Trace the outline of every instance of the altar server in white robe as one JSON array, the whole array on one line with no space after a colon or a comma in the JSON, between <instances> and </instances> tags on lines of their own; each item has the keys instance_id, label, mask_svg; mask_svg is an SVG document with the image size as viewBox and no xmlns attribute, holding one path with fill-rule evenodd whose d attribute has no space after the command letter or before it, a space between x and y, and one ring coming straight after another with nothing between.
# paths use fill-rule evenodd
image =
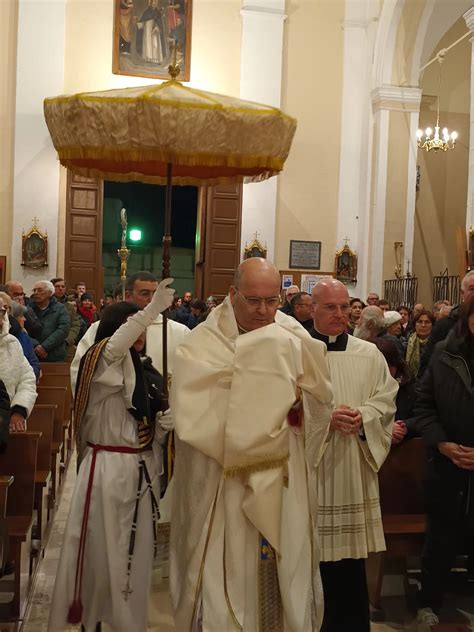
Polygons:
<instances>
[{"instance_id":1,"label":"altar server in white robe","mask_svg":"<svg viewBox=\"0 0 474 632\"><path fill-rule=\"evenodd\" d=\"M381 516L377 473L384 462L390 449L398 383L391 377L385 359L374 344L356 338L345 333L350 309L348 292L343 284L333 279L323 279L315 287L312 294L314 325L311 335L327 345L335 408L331 420L330 431L318 469L318 530L321 546L321 576L324 590L325 610L322 632L369 632L370 626L365 561L369 553L386 550Z\"/></svg>"},{"instance_id":2,"label":"altar server in white robe","mask_svg":"<svg viewBox=\"0 0 474 632\"><path fill-rule=\"evenodd\" d=\"M176 451L171 529L171 560L170 587L177 631L201 630L205 632L268 632L275 629L287 632L318 631L322 614L322 597L318 570L319 550L317 539L313 537L316 523L315 471L328 428L332 402L324 345L312 339L296 320L278 312L280 281L278 270L264 259L250 258L240 265L228 297L191 333L176 351L171 402L175 424Z\"/></svg>"},{"instance_id":3,"label":"altar server in white robe","mask_svg":"<svg viewBox=\"0 0 474 632\"><path fill-rule=\"evenodd\" d=\"M174 291L166 286L172 281L168 280L161 283L149 305L142 312L129 302L110 305L104 312L97 334L97 343L84 354L79 373L75 404L79 469L59 561L48 630L63 630L71 624L82 623L84 632L94 632L98 623L105 622L116 632L144 632L147 628L147 609L152 564L156 543L161 462L161 444L168 424L160 413L161 399L157 384L161 375L141 363L139 353L143 347L145 330L161 311L171 304Z\"/></svg>"}]
</instances>

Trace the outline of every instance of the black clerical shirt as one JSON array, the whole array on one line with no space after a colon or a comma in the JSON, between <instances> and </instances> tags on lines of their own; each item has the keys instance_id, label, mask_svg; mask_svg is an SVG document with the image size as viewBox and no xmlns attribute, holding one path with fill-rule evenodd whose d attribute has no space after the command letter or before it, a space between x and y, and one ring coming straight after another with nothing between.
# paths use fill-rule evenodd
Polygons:
<instances>
[{"instance_id":1,"label":"black clerical shirt","mask_svg":"<svg viewBox=\"0 0 474 632\"><path fill-rule=\"evenodd\" d=\"M309 331L310 335L314 338L319 340L326 344L328 351L345 351L347 346L348 340L348 334L345 332L336 337L336 340L331 342L329 340L329 336L322 334L313 327Z\"/></svg>"}]
</instances>

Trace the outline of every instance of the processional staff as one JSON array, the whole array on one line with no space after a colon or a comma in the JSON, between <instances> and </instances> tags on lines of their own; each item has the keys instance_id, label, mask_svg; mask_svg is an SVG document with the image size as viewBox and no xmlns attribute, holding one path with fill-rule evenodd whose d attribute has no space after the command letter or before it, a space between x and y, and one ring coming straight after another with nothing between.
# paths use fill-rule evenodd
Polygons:
<instances>
[{"instance_id":1,"label":"processional staff","mask_svg":"<svg viewBox=\"0 0 474 632\"><path fill-rule=\"evenodd\" d=\"M130 254L130 250L126 247L127 222L127 218L126 209L122 207L120 215L122 228L121 247L116 251L119 257L121 262L121 268L120 272L122 285L122 300L125 300L125 293L127 274L127 261Z\"/></svg>"}]
</instances>

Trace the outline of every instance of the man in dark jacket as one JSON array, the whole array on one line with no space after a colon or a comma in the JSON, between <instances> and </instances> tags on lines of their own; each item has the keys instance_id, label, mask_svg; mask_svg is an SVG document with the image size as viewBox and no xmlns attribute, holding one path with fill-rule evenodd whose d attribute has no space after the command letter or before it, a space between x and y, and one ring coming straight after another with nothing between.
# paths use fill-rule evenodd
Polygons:
<instances>
[{"instance_id":1,"label":"man in dark jacket","mask_svg":"<svg viewBox=\"0 0 474 632\"><path fill-rule=\"evenodd\" d=\"M68 301L66 290L66 284L64 279L57 277L50 280L54 287L54 296L59 303L63 304L69 316L70 322L70 330L65 343L69 346L74 345L77 337L78 337L81 326L75 307L72 302Z\"/></svg>"},{"instance_id":2,"label":"man in dark jacket","mask_svg":"<svg viewBox=\"0 0 474 632\"><path fill-rule=\"evenodd\" d=\"M293 297L291 301L291 306L292 310L289 315L291 315L309 332L314 326L312 314L312 299L310 294L306 292L298 292Z\"/></svg>"},{"instance_id":3,"label":"man in dark jacket","mask_svg":"<svg viewBox=\"0 0 474 632\"><path fill-rule=\"evenodd\" d=\"M70 328L70 318L64 306L53 297L54 289L53 283L45 280L36 282L33 288L33 298L29 303L42 325L42 330L41 335L38 340L39 344L35 348L35 352L40 361L55 362L61 362L65 361L66 355L66 341Z\"/></svg>"},{"instance_id":4,"label":"man in dark jacket","mask_svg":"<svg viewBox=\"0 0 474 632\"><path fill-rule=\"evenodd\" d=\"M193 299L193 296L191 292L185 292L183 296L182 303L181 307L177 309L174 320L184 325L188 326L188 322L191 315L191 303Z\"/></svg>"},{"instance_id":5,"label":"man in dark jacket","mask_svg":"<svg viewBox=\"0 0 474 632\"><path fill-rule=\"evenodd\" d=\"M456 305L447 316L438 321L433 329L421 359L419 372L418 373L418 379L422 376L429 364L436 344L445 339L458 320L459 316L460 305ZM461 303L469 300L471 296L474 296L474 270L470 270L463 278L461 284Z\"/></svg>"},{"instance_id":6,"label":"man in dark jacket","mask_svg":"<svg viewBox=\"0 0 474 632\"><path fill-rule=\"evenodd\" d=\"M474 295L460 306L458 321L445 340L437 345L429 365L419 386L413 423L416 432L422 435L428 447L428 472L426 496L426 509L428 521L422 561L422 589L420 595L419 623L432 626L437 624L447 576L455 557L464 528L467 536L465 545L471 561L473 557L474 501Z\"/></svg>"}]
</instances>

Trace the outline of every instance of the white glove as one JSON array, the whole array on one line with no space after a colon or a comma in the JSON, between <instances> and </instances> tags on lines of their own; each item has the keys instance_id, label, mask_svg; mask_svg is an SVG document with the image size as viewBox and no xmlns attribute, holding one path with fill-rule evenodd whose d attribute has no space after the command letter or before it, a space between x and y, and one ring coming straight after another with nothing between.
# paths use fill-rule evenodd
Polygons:
<instances>
[{"instance_id":1,"label":"white glove","mask_svg":"<svg viewBox=\"0 0 474 632\"><path fill-rule=\"evenodd\" d=\"M168 409L163 413L162 413L160 417L157 417L157 420L160 425L164 430L168 432L174 429L174 423L172 415L170 409Z\"/></svg>"},{"instance_id":2,"label":"white glove","mask_svg":"<svg viewBox=\"0 0 474 632\"><path fill-rule=\"evenodd\" d=\"M161 312L168 308L172 303L174 295L174 290L168 287L175 279L169 278L161 282L151 301L144 310L138 312L129 318L113 335L106 345L105 356L109 364L123 357L149 324L153 322Z\"/></svg>"},{"instance_id":3,"label":"white glove","mask_svg":"<svg viewBox=\"0 0 474 632\"><path fill-rule=\"evenodd\" d=\"M161 281L150 303L146 307L144 311L150 317L151 321L155 320L159 314L171 306L174 296L174 290L168 286L172 284L174 280L173 278L168 278Z\"/></svg>"}]
</instances>

